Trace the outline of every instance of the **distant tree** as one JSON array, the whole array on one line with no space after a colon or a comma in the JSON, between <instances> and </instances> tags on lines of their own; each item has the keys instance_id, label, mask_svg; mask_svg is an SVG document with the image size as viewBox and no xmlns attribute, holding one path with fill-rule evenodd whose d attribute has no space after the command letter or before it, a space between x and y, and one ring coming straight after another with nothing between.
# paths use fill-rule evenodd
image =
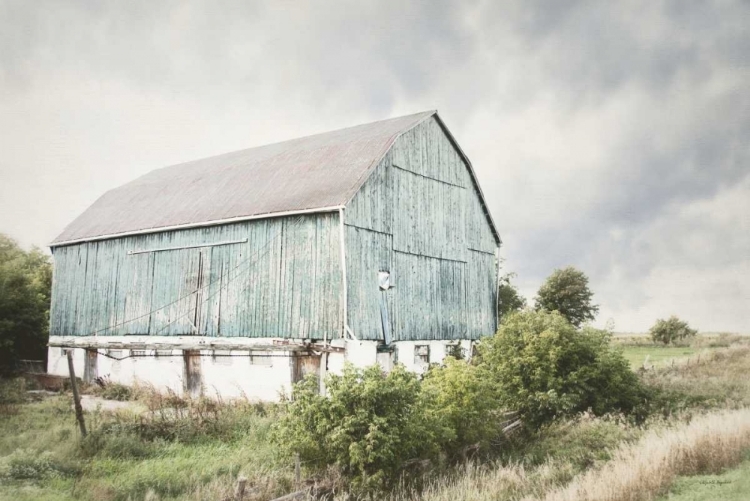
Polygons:
<instances>
[{"instance_id":1,"label":"distant tree","mask_svg":"<svg viewBox=\"0 0 750 501\"><path fill-rule=\"evenodd\" d=\"M518 311L526 307L526 300L519 292L515 285L511 283L511 279L515 278L515 273L508 273L501 277L499 281L498 292L498 313L499 319L503 319L509 314L513 312Z\"/></svg>"},{"instance_id":2,"label":"distant tree","mask_svg":"<svg viewBox=\"0 0 750 501\"><path fill-rule=\"evenodd\" d=\"M649 332L651 337L654 342L661 342L666 345L676 341L694 337L698 331L690 328L687 322L681 320L675 316L671 316L668 320L658 319Z\"/></svg>"},{"instance_id":3,"label":"distant tree","mask_svg":"<svg viewBox=\"0 0 750 501\"><path fill-rule=\"evenodd\" d=\"M44 359L48 337L48 321L50 302L52 271L50 259L36 247L27 252L20 248L14 240L4 234L0 234L0 374L9 374L17 367L19 359Z\"/></svg>"},{"instance_id":4,"label":"distant tree","mask_svg":"<svg viewBox=\"0 0 750 501\"><path fill-rule=\"evenodd\" d=\"M589 289L587 275L574 267L570 266L562 269L557 269L551 274L540 288L535 299L535 310L558 311L574 326L579 327L587 321L594 320L599 309L597 305L592 304L593 292Z\"/></svg>"}]
</instances>

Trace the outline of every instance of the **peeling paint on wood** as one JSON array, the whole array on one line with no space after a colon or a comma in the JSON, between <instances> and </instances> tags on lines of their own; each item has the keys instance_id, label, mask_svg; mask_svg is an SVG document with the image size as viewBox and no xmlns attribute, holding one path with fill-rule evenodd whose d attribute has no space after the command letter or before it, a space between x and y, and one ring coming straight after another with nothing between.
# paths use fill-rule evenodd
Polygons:
<instances>
[{"instance_id":1,"label":"peeling paint on wood","mask_svg":"<svg viewBox=\"0 0 750 501\"><path fill-rule=\"evenodd\" d=\"M83 381L89 383L93 382L98 376L98 350L94 349L85 349L84 370Z\"/></svg>"},{"instance_id":2,"label":"peeling paint on wood","mask_svg":"<svg viewBox=\"0 0 750 501\"><path fill-rule=\"evenodd\" d=\"M395 287L385 292L393 341L471 339L494 333L496 327L495 310L497 275L496 252L498 245L468 167L435 118L431 118L401 136L347 208L347 231L348 323L359 340L377 340L383 338L376 276L379 271L390 271Z\"/></svg>"},{"instance_id":3,"label":"peeling paint on wood","mask_svg":"<svg viewBox=\"0 0 750 501\"><path fill-rule=\"evenodd\" d=\"M329 340L341 337L347 323L358 340L382 340L385 322L394 341L477 339L496 330L497 239L468 163L435 116L430 116L399 136L380 161L342 212L327 212L221 224L92 241L53 248L55 264L50 324L51 336L125 336L225 338L268 338ZM388 271L394 287L380 293L378 272ZM133 253L134 249L160 251Z\"/></svg>"},{"instance_id":4,"label":"peeling paint on wood","mask_svg":"<svg viewBox=\"0 0 750 501\"><path fill-rule=\"evenodd\" d=\"M132 335L175 336L184 335L262 337L329 339L340 336L343 323L340 301L341 271L338 213L326 213L306 216L253 221L228 225L145 235L54 248L55 265L50 328L51 335ZM179 249L154 253L127 255L128 249L174 247L247 238L249 242L215 247Z\"/></svg>"},{"instance_id":5,"label":"peeling paint on wood","mask_svg":"<svg viewBox=\"0 0 750 501\"><path fill-rule=\"evenodd\" d=\"M291 381L294 383L301 381L309 374L314 374L319 376L321 368L321 356L308 355L304 354L295 354L290 358L291 372Z\"/></svg>"},{"instance_id":6,"label":"peeling paint on wood","mask_svg":"<svg viewBox=\"0 0 750 501\"><path fill-rule=\"evenodd\" d=\"M183 389L186 395L197 397L201 395L203 390L201 367L201 352L198 350L185 350L183 353L184 372L183 373Z\"/></svg>"}]
</instances>

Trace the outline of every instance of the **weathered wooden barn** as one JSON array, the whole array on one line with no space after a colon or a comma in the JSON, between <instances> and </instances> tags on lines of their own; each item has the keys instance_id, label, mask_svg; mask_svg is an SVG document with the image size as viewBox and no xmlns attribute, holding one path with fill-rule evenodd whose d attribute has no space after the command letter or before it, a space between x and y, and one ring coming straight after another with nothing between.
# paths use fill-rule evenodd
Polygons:
<instances>
[{"instance_id":1,"label":"weathered wooden barn","mask_svg":"<svg viewBox=\"0 0 750 501\"><path fill-rule=\"evenodd\" d=\"M86 378L103 377L127 383L135 379L186 390L275 398L279 389L311 371L339 371L345 360L360 364L401 362L417 371L454 350L470 350L471 342L496 330L497 253L500 240L470 163L436 112L431 111L235 152L156 170L106 193L69 225L52 244L54 271L50 328L49 371L65 375L64 350L71 349Z\"/></svg>"}]
</instances>

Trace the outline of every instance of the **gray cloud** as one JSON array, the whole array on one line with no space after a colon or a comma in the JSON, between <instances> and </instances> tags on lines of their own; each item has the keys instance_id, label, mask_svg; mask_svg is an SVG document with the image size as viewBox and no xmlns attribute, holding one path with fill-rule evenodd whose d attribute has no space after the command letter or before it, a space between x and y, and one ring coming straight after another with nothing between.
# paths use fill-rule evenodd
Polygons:
<instances>
[{"instance_id":1,"label":"gray cloud","mask_svg":"<svg viewBox=\"0 0 750 501\"><path fill-rule=\"evenodd\" d=\"M529 297L552 268L574 263L590 274L605 321L611 315L622 329L644 329L658 316L677 313L705 329L750 330L747 214L750 210L750 95L750 4L743 2L489 2L329 2L324 4L273 2L132 2L110 3L0 0L0 173L0 228L27 244L45 244L102 192L156 167L259 144L423 109L438 108L474 163L503 238L507 269L518 271L520 283Z\"/></svg>"}]
</instances>

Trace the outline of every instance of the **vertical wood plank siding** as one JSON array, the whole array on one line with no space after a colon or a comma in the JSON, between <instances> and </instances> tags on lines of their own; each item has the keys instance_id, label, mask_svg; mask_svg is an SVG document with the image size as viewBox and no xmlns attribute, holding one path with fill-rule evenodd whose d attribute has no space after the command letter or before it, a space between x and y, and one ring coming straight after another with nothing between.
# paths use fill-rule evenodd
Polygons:
<instances>
[{"instance_id":1,"label":"vertical wood plank siding","mask_svg":"<svg viewBox=\"0 0 750 501\"><path fill-rule=\"evenodd\" d=\"M97 335L188 335L301 338L334 338L341 335L343 322L340 300L341 272L338 213L325 213L296 217L278 218L113 239L53 248L55 263L50 325L50 335L90 335L102 329ZM246 243L128 255L128 251L242 240Z\"/></svg>"},{"instance_id":2,"label":"vertical wood plank siding","mask_svg":"<svg viewBox=\"0 0 750 501\"><path fill-rule=\"evenodd\" d=\"M495 253L498 246L466 164L434 116L401 135L345 210L345 230L348 319L343 318L339 217L337 212L268 219L112 239L53 248L55 263L50 325L51 335L191 335L331 339L341 335L345 320L359 339L382 339L378 271L389 271L395 288L385 292L393 340L474 339L494 332L497 268ZM220 246L171 250L128 255L129 251L243 240L248 242Z\"/></svg>"},{"instance_id":3,"label":"vertical wood plank siding","mask_svg":"<svg viewBox=\"0 0 750 501\"><path fill-rule=\"evenodd\" d=\"M349 325L358 327L355 333L358 338L372 340L382 339L382 331L380 311L380 296L381 292L378 283L378 272L393 270L392 235L346 225L347 299L350 306L348 311ZM351 310L351 305L357 306Z\"/></svg>"},{"instance_id":4,"label":"vertical wood plank siding","mask_svg":"<svg viewBox=\"0 0 750 501\"><path fill-rule=\"evenodd\" d=\"M493 333L496 328L496 299L497 267L495 252L498 247L467 166L436 120L432 118L403 134L346 209L348 323L357 337L363 339L381 339L377 274L381 270L390 271L395 288L386 292L393 340L474 339Z\"/></svg>"}]
</instances>

